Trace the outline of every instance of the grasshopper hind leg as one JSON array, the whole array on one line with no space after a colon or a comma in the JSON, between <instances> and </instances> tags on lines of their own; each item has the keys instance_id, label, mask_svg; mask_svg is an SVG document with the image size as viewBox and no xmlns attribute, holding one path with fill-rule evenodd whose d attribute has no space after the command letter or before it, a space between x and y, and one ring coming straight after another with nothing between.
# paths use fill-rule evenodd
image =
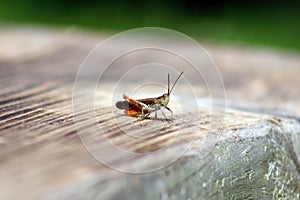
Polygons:
<instances>
[{"instance_id":1,"label":"grasshopper hind leg","mask_svg":"<svg viewBox=\"0 0 300 200\"><path fill-rule=\"evenodd\" d=\"M145 119L149 119L150 112L149 112L145 114L144 110L147 110L147 108L142 107L142 109L141 120Z\"/></svg>"}]
</instances>

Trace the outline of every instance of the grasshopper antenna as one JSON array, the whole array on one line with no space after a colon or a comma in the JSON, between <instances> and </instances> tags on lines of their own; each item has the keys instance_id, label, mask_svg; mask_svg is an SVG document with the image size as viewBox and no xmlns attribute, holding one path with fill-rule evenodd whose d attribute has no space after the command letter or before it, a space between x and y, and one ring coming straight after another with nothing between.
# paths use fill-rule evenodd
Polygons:
<instances>
[{"instance_id":1,"label":"grasshopper antenna","mask_svg":"<svg viewBox=\"0 0 300 200\"><path fill-rule=\"evenodd\" d=\"M168 96L170 93L170 75L168 73Z\"/></svg>"},{"instance_id":2,"label":"grasshopper antenna","mask_svg":"<svg viewBox=\"0 0 300 200\"><path fill-rule=\"evenodd\" d=\"M175 81L170 91L168 88L168 93L169 95L172 91L179 78L180 78L183 73L182 71ZM168 78L169 80L169 76L168 74ZM169 84L169 83L168 82L168 84Z\"/></svg>"}]
</instances>

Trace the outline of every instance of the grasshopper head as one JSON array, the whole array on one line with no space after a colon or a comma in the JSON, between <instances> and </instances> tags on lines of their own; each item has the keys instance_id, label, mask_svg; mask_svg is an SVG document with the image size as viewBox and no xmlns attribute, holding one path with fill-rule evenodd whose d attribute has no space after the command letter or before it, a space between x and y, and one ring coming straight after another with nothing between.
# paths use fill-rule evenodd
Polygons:
<instances>
[{"instance_id":1,"label":"grasshopper head","mask_svg":"<svg viewBox=\"0 0 300 200\"><path fill-rule=\"evenodd\" d=\"M168 104L170 99L170 95L175 85L180 77L183 73L182 71L175 81L172 87L170 89L170 76L168 73L168 89L167 93L163 94L162 96L158 97L156 101L158 102L156 103L162 104L160 105L167 106Z\"/></svg>"},{"instance_id":2,"label":"grasshopper head","mask_svg":"<svg viewBox=\"0 0 300 200\"><path fill-rule=\"evenodd\" d=\"M169 102L169 98L170 100L169 95L167 92L166 94L164 94L158 98L159 103L164 106L167 106Z\"/></svg>"}]
</instances>

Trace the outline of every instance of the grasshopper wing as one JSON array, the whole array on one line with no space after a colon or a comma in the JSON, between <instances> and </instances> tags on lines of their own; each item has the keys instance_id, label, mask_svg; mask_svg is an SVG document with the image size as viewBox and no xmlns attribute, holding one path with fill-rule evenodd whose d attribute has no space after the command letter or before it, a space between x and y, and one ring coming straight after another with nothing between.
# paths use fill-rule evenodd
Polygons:
<instances>
[{"instance_id":1,"label":"grasshopper wing","mask_svg":"<svg viewBox=\"0 0 300 200\"><path fill-rule=\"evenodd\" d=\"M116 106L118 109L122 109L127 110L130 108L130 105L128 101L118 101L117 103L116 101Z\"/></svg>"},{"instance_id":2,"label":"grasshopper wing","mask_svg":"<svg viewBox=\"0 0 300 200\"><path fill-rule=\"evenodd\" d=\"M125 110L124 112L126 115L133 116L141 115L142 113L142 108L140 104L136 101L132 99L125 95L123 95L123 99L124 97L125 101L119 101L116 103L116 107L120 109L124 109Z\"/></svg>"}]
</instances>

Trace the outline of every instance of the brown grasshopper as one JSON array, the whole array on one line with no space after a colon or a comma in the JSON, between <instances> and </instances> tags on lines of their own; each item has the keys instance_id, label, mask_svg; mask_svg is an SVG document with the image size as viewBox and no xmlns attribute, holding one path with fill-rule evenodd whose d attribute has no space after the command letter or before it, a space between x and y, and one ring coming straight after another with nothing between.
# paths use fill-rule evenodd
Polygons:
<instances>
[{"instance_id":1,"label":"brown grasshopper","mask_svg":"<svg viewBox=\"0 0 300 200\"><path fill-rule=\"evenodd\" d=\"M173 111L168 107L167 106L169 102L170 96L171 93L176 83L183 73L182 71L175 81L171 89L170 88L170 77L168 73L168 92L159 97L153 98L140 99L136 100L130 98L126 95L124 93L123 97L126 101L119 101L116 103L116 107L120 109L125 109L124 113L129 116L134 116L132 117L140 116L142 120L143 119L147 117L153 112L155 112L155 120L157 117L157 111L160 110L163 115L166 119L167 120L169 120L161 109L162 107L167 109L171 114L171 119L172 117Z\"/></svg>"}]
</instances>

